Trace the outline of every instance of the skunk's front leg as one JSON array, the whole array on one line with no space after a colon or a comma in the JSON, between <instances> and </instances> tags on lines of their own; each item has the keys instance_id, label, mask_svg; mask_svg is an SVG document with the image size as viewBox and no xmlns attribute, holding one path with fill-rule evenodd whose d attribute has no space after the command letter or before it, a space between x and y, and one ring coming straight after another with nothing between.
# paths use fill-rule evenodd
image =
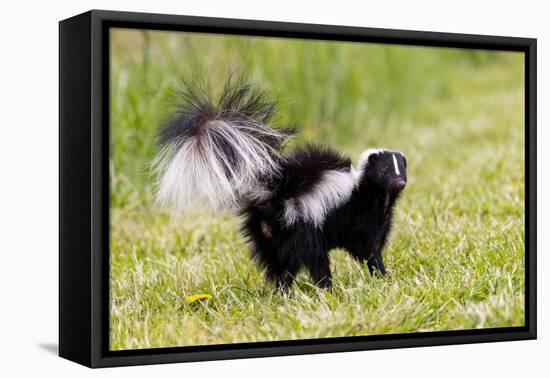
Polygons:
<instances>
[{"instance_id":1,"label":"skunk's front leg","mask_svg":"<svg viewBox=\"0 0 550 378\"><path fill-rule=\"evenodd\" d=\"M373 274L377 269L383 276L387 273L383 262L381 249L376 249L375 243L363 240L363 243L357 243L348 246L348 252L358 261L362 264L366 264L368 268L370 273Z\"/></svg>"},{"instance_id":2,"label":"skunk's front leg","mask_svg":"<svg viewBox=\"0 0 550 378\"><path fill-rule=\"evenodd\" d=\"M380 252L372 254L369 258L365 259L370 273L372 274L377 270L383 275L387 274L383 261L381 252Z\"/></svg>"}]
</instances>

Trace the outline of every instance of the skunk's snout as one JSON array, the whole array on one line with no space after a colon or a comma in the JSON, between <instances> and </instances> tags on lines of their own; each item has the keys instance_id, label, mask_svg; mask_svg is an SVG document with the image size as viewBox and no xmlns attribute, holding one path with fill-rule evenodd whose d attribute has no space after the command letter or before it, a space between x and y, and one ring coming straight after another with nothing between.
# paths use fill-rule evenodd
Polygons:
<instances>
[{"instance_id":1,"label":"skunk's snout","mask_svg":"<svg viewBox=\"0 0 550 378\"><path fill-rule=\"evenodd\" d=\"M394 185L395 189L400 191L404 189L406 185L406 181L402 178L398 178L395 182Z\"/></svg>"}]
</instances>

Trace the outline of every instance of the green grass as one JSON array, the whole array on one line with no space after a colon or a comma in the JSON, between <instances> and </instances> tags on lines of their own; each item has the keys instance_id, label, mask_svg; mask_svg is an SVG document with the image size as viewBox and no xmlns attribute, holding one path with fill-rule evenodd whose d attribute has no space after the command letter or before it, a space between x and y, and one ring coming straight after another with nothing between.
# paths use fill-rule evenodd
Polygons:
<instances>
[{"instance_id":1,"label":"green grass","mask_svg":"<svg viewBox=\"0 0 550 378\"><path fill-rule=\"evenodd\" d=\"M216 37L185 34L118 30L112 34L111 101L111 349L125 349L431 331L524 325L524 254L523 55L513 53L254 38ZM409 183L396 210L395 228L384 254L389 276L373 278L341 249L331 252L334 287L332 294L315 288L306 274L301 274L288 298L277 294L250 258L247 246L238 234L238 219L226 214L191 213L175 224L153 204L154 184L148 168L155 154L155 132L168 111L179 79L194 74L206 75L213 83L221 81L230 68L247 74L256 83L274 93L281 103L277 124L295 121L302 133L293 143L320 142L334 146L355 158L367 147L386 146L407 154ZM186 295L208 293L214 298L189 304Z\"/></svg>"}]
</instances>

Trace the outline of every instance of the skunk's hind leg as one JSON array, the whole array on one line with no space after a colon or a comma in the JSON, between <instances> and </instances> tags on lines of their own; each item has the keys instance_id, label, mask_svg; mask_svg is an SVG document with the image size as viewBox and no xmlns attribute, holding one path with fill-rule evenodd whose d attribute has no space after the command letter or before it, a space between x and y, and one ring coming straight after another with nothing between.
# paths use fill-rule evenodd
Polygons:
<instances>
[{"instance_id":1,"label":"skunk's hind leg","mask_svg":"<svg viewBox=\"0 0 550 378\"><path fill-rule=\"evenodd\" d=\"M288 267L282 268L276 273L277 279L276 277L277 286L280 291L282 295L286 296L292 287L296 275L300 267L290 266Z\"/></svg>"},{"instance_id":2,"label":"skunk's hind leg","mask_svg":"<svg viewBox=\"0 0 550 378\"><path fill-rule=\"evenodd\" d=\"M277 285L278 289L285 295L292 285L295 277L299 270L300 264L288 250L287 243L287 239L273 235L273 227L264 221L259 221L255 222L250 218L243 229L250 243L252 254L260 266L264 270L267 280Z\"/></svg>"},{"instance_id":3,"label":"skunk's hind leg","mask_svg":"<svg viewBox=\"0 0 550 378\"><path fill-rule=\"evenodd\" d=\"M325 289L332 290L332 277L330 269L330 262L328 256L328 251L318 251L323 253L316 258L308 260L305 262L308 269L310 273L311 277L318 287Z\"/></svg>"},{"instance_id":4,"label":"skunk's hind leg","mask_svg":"<svg viewBox=\"0 0 550 378\"><path fill-rule=\"evenodd\" d=\"M321 288L328 289L332 289L332 278L330 268L330 263L328 254L329 250L324 235L321 230L310 224L301 224L296 227L286 247L290 249L286 251L282 251L282 255L291 256L296 260L299 260L299 266L303 266L308 269L312 280Z\"/></svg>"},{"instance_id":5,"label":"skunk's hind leg","mask_svg":"<svg viewBox=\"0 0 550 378\"><path fill-rule=\"evenodd\" d=\"M308 246L304 251L304 264L308 269L312 279L318 287L325 289L332 290L332 277L330 268L329 249L322 233L317 229L310 230L305 238L309 241Z\"/></svg>"},{"instance_id":6,"label":"skunk's hind leg","mask_svg":"<svg viewBox=\"0 0 550 378\"><path fill-rule=\"evenodd\" d=\"M271 276L273 281L275 281L279 289L283 295L286 295L291 288L294 282L294 280L301 267L301 262L299 256L299 252L294 247L295 243L293 241L294 237L290 236L289 238L282 238L278 241L274 255L275 262L268 273L268 277Z\"/></svg>"},{"instance_id":7,"label":"skunk's hind leg","mask_svg":"<svg viewBox=\"0 0 550 378\"><path fill-rule=\"evenodd\" d=\"M276 250L271 248L262 250L258 257L260 257L260 264L265 268L266 277L269 281L274 283L283 295L286 295L292 286L294 281L294 279L300 268L299 262L293 258L288 258L288 254L285 253L284 246L282 251L281 249Z\"/></svg>"},{"instance_id":8,"label":"skunk's hind leg","mask_svg":"<svg viewBox=\"0 0 550 378\"><path fill-rule=\"evenodd\" d=\"M273 244L266 240L253 240L252 247L253 254L256 260L263 269L267 280L276 284L278 288L284 293L291 287L295 276L300 266L295 266L289 262L280 258L279 249L274 241Z\"/></svg>"}]
</instances>

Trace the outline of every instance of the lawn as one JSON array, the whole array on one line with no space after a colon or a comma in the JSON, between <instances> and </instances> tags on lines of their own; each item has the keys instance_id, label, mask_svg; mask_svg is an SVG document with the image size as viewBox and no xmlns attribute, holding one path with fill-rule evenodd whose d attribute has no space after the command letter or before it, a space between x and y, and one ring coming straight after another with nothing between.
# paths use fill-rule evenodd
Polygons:
<instances>
[{"instance_id":1,"label":"lawn","mask_svg":"<svg viewBox=\"0 0 550 378\"><path fill-rule=\"evenodd\" d=\"M296 339L515 326L524 325L524 137L523 54L516 53L258 38L214 37L205 35L117 30L111 32L111 59L110 260L111 310L110 345L112 350ZM303 272L288 296L283 298L265 279L249 255L248 248L238 232L239 219L229 214L191 213L176 222L154 204L154 179L150 170L159 125L173 107L174 92L182 77L205 76L214 84L222 82L229 69L247 75L251 81L272 93L280 102L277 125L295 124L301 133L288 148L306 142L326 143L343 151L355 160L365 148L382 146L402 151L408 158L408 184L397 207L393 232L384 255L389 275L375 278L340 249L330 252L335 287L332 293L317 289ZM210 294L212 298L189 303L187 295Z\"/></svg>"}]
</instances>

